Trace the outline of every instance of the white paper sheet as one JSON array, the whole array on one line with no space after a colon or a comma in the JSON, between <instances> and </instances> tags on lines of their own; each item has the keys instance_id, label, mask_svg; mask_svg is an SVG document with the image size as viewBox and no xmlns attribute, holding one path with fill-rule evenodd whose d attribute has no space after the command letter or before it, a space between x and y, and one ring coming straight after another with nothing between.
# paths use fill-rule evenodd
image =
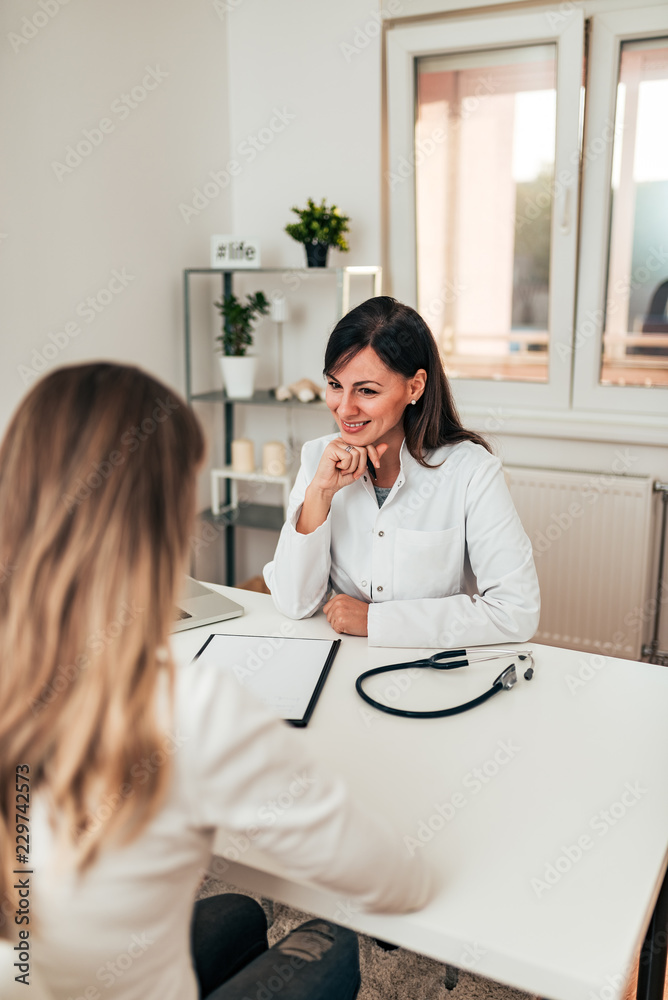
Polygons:
<instances>
[{"instance_id":1,"label":"white paper sheet","mask_svg":"<svg viewBox=\"0 0 668 1000\"><path fill-rule=\"evenodd\" d=\"M212 636L200 656L201 660L230 668L243 686L252 691L264 704L285 720L301 720L305 714L335 640L302 638L289 638L282 636L256 636L217 634Z\"/></svg>"}]
</instances>

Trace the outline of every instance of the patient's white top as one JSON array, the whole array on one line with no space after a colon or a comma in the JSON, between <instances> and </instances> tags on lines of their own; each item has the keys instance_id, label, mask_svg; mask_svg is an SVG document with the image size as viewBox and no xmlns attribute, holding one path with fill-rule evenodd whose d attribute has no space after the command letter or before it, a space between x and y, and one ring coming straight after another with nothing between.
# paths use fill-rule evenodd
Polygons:
<instances>
[{"instance_id":1,"label":"patient's white top","mask_svg":"<svg viewBox=\"0 0 668 1000\"><path fill-rule=\"evenodd\" d=\"M272 716L244 690L228 668L196 662L177 668L175 715L162 749L173 767L170 791L163 807L138 839L124 847L106 848L83 878L56 863L44 793L34 796L32 810L32 910L39 922L32 927L33 961L45 977L56 1000L196 1000L197 988L190 957L190 920L197 887L209 864L214 829L221 826L238 837L248 834L254 848L270 854L296 879L312 882L356 899L363 908L392 912L420 908L427 899L431 880L418 855L411 859L392 828L351 799L342 780L316 773L307 752L308 733L295 731ZM163 753L154 761L139 762L135 774L140 783L149 767L160 766ZM289 808L278 810L271 806L283 792L282 802L292 799Z\"/></svg>"}]
</instances>

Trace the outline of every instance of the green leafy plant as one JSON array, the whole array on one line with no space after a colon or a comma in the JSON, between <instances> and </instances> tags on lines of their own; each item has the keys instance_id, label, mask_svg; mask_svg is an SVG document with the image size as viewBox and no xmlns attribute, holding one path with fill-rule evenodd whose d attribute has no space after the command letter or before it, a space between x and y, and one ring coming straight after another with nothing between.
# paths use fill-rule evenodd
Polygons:
<instances>
[{"instance_id":1,"label":"green leafy plant","mask_svg":"<svg viewBox=\"0 0 668 1000\"><path fill-rule=\"evenodd\" d=\"M220 310L223 322L223 332L216 339L220 344L222 354L228 356L244 356L248 347L252 344L252 326L259 316L269 313L270 303L262 291L248 295L245 305L234 295L225 296L221 301L213 303Z\"/></svg>"},{"instance_id":2,"label":"green leafy plant","mask_svg":"<svg viewBox=\"0 0 668 1000\"><path fill-rule=\"evenodd\" d=\"M325 199L318 206L312 199L308 197L307 206L304 210L294 206L290 209L299 216L299 222L286 224L285 232L298 242L305 244L313 244L320 243L336 247L340 250L345 252L349 250L349 246L343 234L349 231L349 217L341 214L335 204L328 208Z\"/></svg>"}]
</instances>

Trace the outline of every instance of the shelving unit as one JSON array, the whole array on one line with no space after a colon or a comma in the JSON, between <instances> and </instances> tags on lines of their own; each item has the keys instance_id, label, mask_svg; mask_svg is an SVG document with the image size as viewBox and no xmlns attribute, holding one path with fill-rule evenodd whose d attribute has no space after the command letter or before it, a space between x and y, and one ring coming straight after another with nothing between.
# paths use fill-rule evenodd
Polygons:
<instances>
[{"instance_id":1,"label":"shelving unit","mask_svg":"<svg viewBox=\"0 0 668 1000\"><path fill-rule=\"evenodd\" d=\"M287 410L293 408L329 412L323 400L304 403L294 399L278 401L271 390L258 389L250 399L230 399L221 388L198 392L193 391L192 377L193 343L191 324L191 297L190 280L193 275L221 275L223 297L233 294L233 276L259 274L296 274L305 278L315 275L330 275L336 280L336 321L349 311L351 279L356 276L367 276L371 278L373 296L382 294L382 268L376 265L327 268L269 268L245 269L194 268L183 270L186 398L188 402L223 404L224 472L224 496L217 512L211 509L200 512L200 518L222 529L225 536L225 581L227 585L235 585L235 528L240 527L280 531L284 518L284 506L240 502L237 487L238 479L283 485L285 507L291 484L290 476L266 476L259 469L253 473L241 474L231 469L231 443L234 437L234 423L235 407L241 405L278 407Z\"/></svg>"},{"instance_id":2,"label":"shelving unit","mask_svg":"<svg viewBox=\"0 0 668 1000\"><path fill-rule=\"evenodd\" d=\"M269 475L257 470L250 472L239 472L232 467L228 466L222 468L212 469L211 474L212 515L217 517L231 510L237 509L239 505L237 482L242 481L283 486L283 502L282 514L284 518L287 510L291 485L291 478L287 473L283 475ZM220 484L221 480L225 481L229 480L231 485L231 503L221 508L220 501Z\"/></svg>"}]
</instances>

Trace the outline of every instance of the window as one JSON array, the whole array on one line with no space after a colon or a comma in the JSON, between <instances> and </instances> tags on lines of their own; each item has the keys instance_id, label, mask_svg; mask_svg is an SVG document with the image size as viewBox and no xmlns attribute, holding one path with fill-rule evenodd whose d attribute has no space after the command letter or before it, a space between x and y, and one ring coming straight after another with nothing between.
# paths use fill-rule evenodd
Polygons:
<instances>
[{"instance_id":1,"label":"window","mask_svg":"<svg viewBox=\"0 0 668 1000\"><path fill-rule=\"evenodd\" d=\"M615 120L611 184L611 220L600 385L668 385L668 245L668 132L665 127L668 104L668 38L622 43Z\"/></svg>"},{"instance_id":2,"label":"window","mask_svg":"<svg viewBox=\"0 0 668 1000\"><path fill-rule=\"evenodd\" d=\"M467 405L506 404L513 407L666 413L668 402L668 138L664 114L668 103L668 10L660 6L592 14L586 80L583 74L585 21L583 8L570 5L560 15L548 11L395 26L387 32L387 171L390 279L395 296L416 306L434 331L459 400Z\"/></svg>"},{"instance_id":3,"label":"window","mask_svg":"<svg viewBox=\"0 0 668 1000\"><path fill-rule=\"evenodd\" d=\"M544 381L548 380L550 239L554 177L556 118L556 46L552 44L417 59L416 149L428 154L416 161L417 307L438 339L450 376Z\"/></svg>"}]
</instances>

